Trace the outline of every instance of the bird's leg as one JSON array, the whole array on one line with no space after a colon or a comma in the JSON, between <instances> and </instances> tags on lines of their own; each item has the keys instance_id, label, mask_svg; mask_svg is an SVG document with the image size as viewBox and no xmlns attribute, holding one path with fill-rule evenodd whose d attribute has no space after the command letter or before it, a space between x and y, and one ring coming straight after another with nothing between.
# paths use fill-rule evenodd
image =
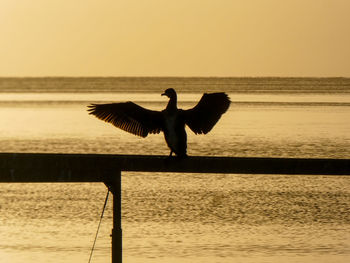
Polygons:
<instances>
[{"instance_id":1,"label":"bird's leg","mask_svg":"<svg viewBox=\"0 0 350 263\"><path fill-rule=\"evenodd\" d=\"M172 160L172 156L173 152L171 149L169 156L165 158L167 159L165 160Z\"/></svg>"}]
</instances>

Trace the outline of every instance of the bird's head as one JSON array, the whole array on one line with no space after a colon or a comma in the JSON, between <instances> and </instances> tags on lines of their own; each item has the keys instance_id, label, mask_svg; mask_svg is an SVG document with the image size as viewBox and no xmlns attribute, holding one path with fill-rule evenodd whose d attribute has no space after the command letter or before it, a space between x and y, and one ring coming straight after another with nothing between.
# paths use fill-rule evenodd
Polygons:
<instances>
[{"instance_id":1,"label":"bird's head","mask_svg":"<svg viewBox=\"0 0 350 263\"><path fill-rule=\"evenodd\" d=\"M163 96L166 96L170 98L176 98L176 92L173 88L170 88L166 89L164 93L160 94Z\"/></svg>"}]
</instances>

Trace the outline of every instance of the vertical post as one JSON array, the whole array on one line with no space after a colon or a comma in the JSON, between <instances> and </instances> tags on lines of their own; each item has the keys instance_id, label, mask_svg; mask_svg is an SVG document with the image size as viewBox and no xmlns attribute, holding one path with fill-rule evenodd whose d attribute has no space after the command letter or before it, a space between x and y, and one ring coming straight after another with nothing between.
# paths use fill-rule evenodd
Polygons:
<instances>
[{"instance_id":1,"label":"vertical post","mask_svg":"<svg viewBox=\"0 0 350 263\"><path fill-rule=\"evenodd\" d=\"M122 263L122 239L121 216L121 171L118 171L116 177L113 181L112 191L113 195L113 219L112 240L112 263Z\"/></svg>"}]
</instances>

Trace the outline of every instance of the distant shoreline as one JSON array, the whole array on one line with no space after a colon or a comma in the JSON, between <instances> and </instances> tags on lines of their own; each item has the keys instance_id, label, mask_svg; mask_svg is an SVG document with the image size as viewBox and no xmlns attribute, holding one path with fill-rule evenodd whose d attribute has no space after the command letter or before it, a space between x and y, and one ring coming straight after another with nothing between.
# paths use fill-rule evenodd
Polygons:
<instances>
[{"instance_id":1,"label":"distant shoreline","mask_svg":"<svg viewBox=\"0 0 350 263\"><path fill-rule=\"evenodd\" d=\"M338 76L327 76L323 77L311 76L0 76L0 79L350 79L350 77Z\"/></svg>"}]
</instances>

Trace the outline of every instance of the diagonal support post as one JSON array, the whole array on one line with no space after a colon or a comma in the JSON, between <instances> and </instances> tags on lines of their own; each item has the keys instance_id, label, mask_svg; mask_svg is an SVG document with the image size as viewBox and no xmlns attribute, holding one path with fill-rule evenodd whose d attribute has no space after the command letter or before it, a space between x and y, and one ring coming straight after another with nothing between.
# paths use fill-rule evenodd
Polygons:
<instances>
[{"instance_id":1,"label":"diagonal support post","mask_svg":"<svg viewBox=\"0 0 350 263\"><path fill-rule=\"evenodd\" d=\"M122 263L122 239L121 216L121 171L118 171L116 176L112 177L110 181L106 182L105 183L105 184L112 193L113 195L113 223L112 236L111 234L112 240L112 263Z\"/></svg>"}]
</instances>

